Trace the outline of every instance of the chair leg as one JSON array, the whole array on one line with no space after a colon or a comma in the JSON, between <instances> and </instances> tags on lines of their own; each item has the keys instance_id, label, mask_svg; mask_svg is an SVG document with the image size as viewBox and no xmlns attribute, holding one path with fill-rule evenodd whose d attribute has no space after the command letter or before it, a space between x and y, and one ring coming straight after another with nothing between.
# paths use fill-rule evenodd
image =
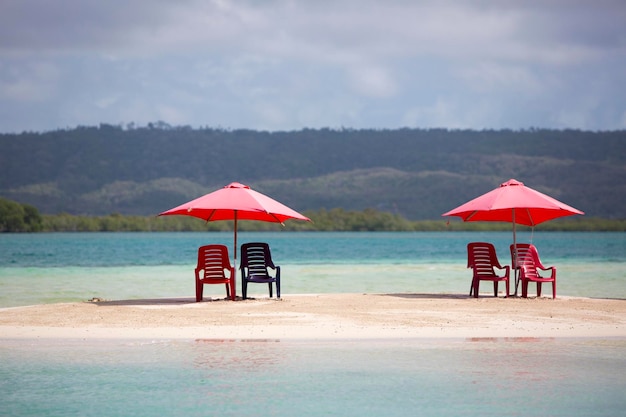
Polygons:
<instances>
[{"instance_id":1,"label":"chair leg","mask_svg":"<svg viewBox=\"0 0 626 417\"><path fill-rule=\"evenodd\" d=\"M233 301L237 300L236 299L236 284L234 280L231 280L229 286L230 284L230 299Z\"/></svg>"},{"instance_id":2,"label":"chair leg","mask_svg":"<svg viewBox=\"0 0 626 417\"><path fill-rule=\"evenodd\" d=\"M473 295L474 285L474 280L473 278L471 282L469 296L471 297Z\"/></svg>"},{"instance_id":3,"label":"chair leg","mask_svg":"<svg viewBox=\"0 0 626 417\"><path fill-rule=\"evenodd\" d=\"M508 298L509 294L509 288L510 285L509 282L508 278L505 282L506 291L505 298Z\"/></svg>"},{"instance_id":4,"label":"chair leg","mask_svg":"<svg viewBox=\"0 0 626 417\"><path fill-rule=\"evenodd\" d=\"M231 298L230 289L230 287L228 283L226 285L225 283L226 293L226 297L227 299Z\"/></svg>"},{"instance_id":5,"label":"chair leg","mask_svg":"<svg viewBox=\"0 0 626 417\"><path fill-rule=\"evenodd\" d=\"M242 279L242 298L243 300L247 299L247 281L244 279Z\"/></svg>"},{"instance_id":6,"label":"chair leg","mask_svg":"<svg viewBox=\"0 0 626 417\"><path fill-rule=\"evenodd\" d=\"M552 289L553 299L557 298L556 297L556 283L554 280L552 283Z\"/></svg>"},{"instance_id":7,"label":"chair leg","mask_svg":"<svg viewBox=\"0 0 626 417\"><path fill-rule=\"evenodd\" d=\"M542 284L541 282L537 282L537 298L540 298L541 296L542 288Z\"/></svg>"},{"instance_id":8,"label":"chair leg","mask_svg":"<svg viewBox=\"0 0 626 417\"><path fill-rule=\"evenodd\" d=\"M474 298L478 298L479 288L480 281L479 279L475 279L474 282L473 290L474 294Z\"/></svg>"},{"instance_id":9,"label":"chair leg","mask_svg":"<svg viewBox=\"0 0 626 417\"><path fill-rule=\"evenodd\" d=\"M268 283L269 291L269 298L272 298L273 294L273 292L272 283L270 283L272 282Z\"/></svg>"},{"instance_id":10,"label":"chair leg","mask_svg":"<svg viewBox=\"0 0 626 417\"><path fill-rule=\"evenodd\" d=\"M280 277L278 274L276 281L276 295L277 299L280 299L281 294L280 293Z\"/></svg>"},{"instance_id":11,"label":"chair leg","mask_svg":"<svg viewBox=\"0 0 626 417\"><path fill-rule=\"evenodd\" d=\"M523 280L521 282L522 292L522 296L523 298L527 298L528 282L529 281Z\"/></svg>"},{"instance_id":12,"label":"chair leg","mask_svg":"<svg viewBox=\"0 0 626 417\"><path fill-rule=\"evenodd\" d=\"M497 297L498 295L498 281L494 281L493 283L494 287L494 297Z\"/></svg>"},{"instance_id":13,"label":"chair leg","mask_svg":"<svg viewBox=\"0 0 626 417\"><path fill-rule=\"evenodd\" d=\"M203 289L204 285L200 282L196 281L196 302L198 302L202 301L203 297Z\"/></svg>"}]
</instances>

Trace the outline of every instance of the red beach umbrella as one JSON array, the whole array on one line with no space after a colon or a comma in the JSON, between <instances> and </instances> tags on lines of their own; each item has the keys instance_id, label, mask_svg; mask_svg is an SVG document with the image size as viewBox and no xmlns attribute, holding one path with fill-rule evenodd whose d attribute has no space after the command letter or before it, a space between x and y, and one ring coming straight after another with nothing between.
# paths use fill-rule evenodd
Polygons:
<instances>
[{"instance_id":1,"label":"red beach umbrella","mask_svg":"<svg viewBox=\"0 0 626 417\"><path fill-rule=\"evenodd\" d=\"M310 221L310 219L277 201L265 195L253 190L249 186L236 182L234 182L222 188L159 214L159 216L174 215L183 215L196 217L206 221L234 220L234 251L235 269L237 258L237 220L251 220L280 223L290 219Z\"/></svg>"},{"instance_id":2,"label":"red beach umbrella","mask_svg":"<svg viewBox=\"0 0 626 417\"><path fill-rule=\"evenodd\" d=\"M578 214L583 215L584 213L549 196L533 189L514 179L503 183L497 188L441 215L459 217L466 222L478 221L509 222L513 224L513 243L516 244L516 224L532 226L554 219Z\"/></svg>"},{"instance_id":3,"label":"red beach umbrella","mask_svg":"<svg viewBox=\"0 0 626 417\"><path fill-rule=\"evenodd\" d=\"M578 214L582 215L584 213L549 196L526 186L521 182L511 179L495 189L443 214L442 216L456 216L461 218L465 221L484 221L507 222L529 226L534 226L553 219Z\"/></svg>"}]
</instances>

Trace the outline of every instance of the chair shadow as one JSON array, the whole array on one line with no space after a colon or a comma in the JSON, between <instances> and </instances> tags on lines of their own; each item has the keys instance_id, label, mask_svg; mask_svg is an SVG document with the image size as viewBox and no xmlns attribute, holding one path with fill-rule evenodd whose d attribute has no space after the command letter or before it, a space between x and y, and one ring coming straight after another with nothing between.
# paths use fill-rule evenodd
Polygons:
<instances>
[{"instance_id":1,"label":"chair shadow","mask_svg":"<svg viewBox=\"0 0 626 417\"><path fill-rule=\"evenodd\" d=\"M431 293L388 293L380 295L384 296L401 298L416 299L465 299L472 298L465 294L453 294Z\"/></svg>"},{"instance_id":2,"label":"chair shadow","mask_svg":"<svg viewBox=\"0 0 626 417\"><path fill-rule=\"evenodd\" d=\"M414 299L475 299L474 297L466 294L446 294L424 293L389 293L379 295L384 296ZM611 300L624 301L626 298L612 297L579 297L583 298L602 300ZM508 299L519 299L522 300L525 299L520 295L509 294ZM479 299L495 299L492 295L481 295ZM537 299L537 296L530 296L526 299L530 300ZM497 299L507 299L500 294ZM551 297L542 296L541 299L551 299ZM571 298L567 296L562 296L561 299ZM578 297L572 297L577 299Z\"/></svg>"},{"instance_id":3,"label":"chair shadow","mask_svg":"<svg viewBox=\"0 0 626 417\"><path fill-rule=\"evenodd\" d=\"M214 302L230 302L230 298L206 298L199 303L197 303L193 297L169 297L165 298L141 299L110 300L95 298L85 301L102 307L111 306L162 306L191 305ZM384 294L376 294L380 296L413 299L464 299L471 298L466 295L460 294L434 294L426 293L382 293ZM254 301L256 298L248 296L248 300ZM238 295L237 301L243 301Z\"/></svg>"},{"instance_id":4,"label":"chair shadow","mask_svg":"<svg viewBox=\"0 0 626 417\"><path fill-rule=\"evenodd\" d=\"M176 297L174 298L138 299L116 300L108 300L97 298L85 301L102 307L109 306L163 306L192 305L215 302L231 302L230 298L206 298L198 304L193 297ZM465 294L422 293L382 293L380 294L372 294L377 296L411 299L431 299L452 300L475 299ZM607 298L587 297L591 299L616 300L624 301L624 298ZM519 296L509 295L509 299L523 299ZM489 296L479 297L481 298L492 299L495 297ZM255 298L248 297L248 300L254 301ZM238 295L237 301L243 301ZM536 297L529 297L530 300ZM499 299L505 297L497 297Z\"/></svg>"},{"instance_id":5,"label":"chair shadow","mask_svg":"<svg viewBox=\"0 0 626 417\"><path fill-rule=\"evenodd\" d=\"M109 300L95 298L87 301L98 306L171 306L191 304L200 304L195 301L195 298L189 297L180 297L178 298L166 298L144 299ZM225 298L221 299L209 299L205 298L202 302L209 302L230 301Z\"/></svg>"}]
</instances>

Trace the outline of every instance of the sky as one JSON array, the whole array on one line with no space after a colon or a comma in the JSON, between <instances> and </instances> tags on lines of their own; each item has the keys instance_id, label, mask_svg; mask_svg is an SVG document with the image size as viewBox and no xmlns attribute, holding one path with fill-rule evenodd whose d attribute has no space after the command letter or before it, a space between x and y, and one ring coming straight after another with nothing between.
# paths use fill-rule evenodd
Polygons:
<instances>
[{"instance_id":1,"label":"sky","mask_svg":"<svg viewBox=\"0 0 626 417\"><path fill-rule=\"evenodd\" d=\"M626 0L449 0L445 1L383 0L6 0L0 1L0 133L39 132L105 123L127 127L163 122L175 126L286 131L308 128L357 129L436 128L461 129L537 129L626 130Z\"/></svg>"}]
</instances>

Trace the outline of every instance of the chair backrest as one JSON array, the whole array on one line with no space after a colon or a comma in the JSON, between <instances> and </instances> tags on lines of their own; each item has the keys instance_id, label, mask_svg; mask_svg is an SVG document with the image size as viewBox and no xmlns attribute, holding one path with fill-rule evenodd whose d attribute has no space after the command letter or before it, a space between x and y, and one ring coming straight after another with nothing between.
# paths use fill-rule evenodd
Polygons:
<instances>
[{"instance_id":1,"label":"chair backrest","mask_svg":"<svg viewBox=\"0 0 626 417\"><path fill-rule=\"evenodd\" d=\"M257 275L263 276L268 275L267 267L276 268L272 260L269 245L263 242L252 242L248 243L242 244L241 249L241 260L240 269L248 268L248 276Z\"/></svg>"},{"instance_id":2,"label":"chair backrest","mask_svg":"<svg viewBox=\"0 0 626 417\"><path fill-rule=\"evenodd\" d=\"M468 255L468 268L473 268L475 276L495 276L494 265L501 269L496 253L494 245L487 242L472 242L467 245Z\"/></svg>"},{"instance_id":3,"label":"chair backrest","mask_svg":"<svg viewBox=\"0 0 626 417\"><path fill-rule=\"evenodd\" d=\"M538 267L543 267L540 260L538 252L535 246L529 243L523 250L523 255L522 257L518 251L518 265L524 268L524 275L529 278L539 278L539 274L537 270Z\"/></svg>"},{"instance_id":4,"label":"chair backrest","mask_svg":"<svg viewBox=\"0 0 626 417\"><path fill-rule=\"evenodd\" d=\"M198 249L198 257L196 270L204 270L204 280L217 279L222 279L226 278L224 269L232 269L226 245L213 244L202 246Z\"/></svg>"},{"instance_id":5,"label":"chair backrest","mask_svg":"<svg viewBox=\"0 0 626 417\"><path fill-rule=\"evenodd\" d=\"M512 267L515 269L519 268L522 265L524 265L525 260L530 254L530 246L534 247L533 245L526 243L517 243L510 245L511 261Z\"/></svg>"}]
</instances>

